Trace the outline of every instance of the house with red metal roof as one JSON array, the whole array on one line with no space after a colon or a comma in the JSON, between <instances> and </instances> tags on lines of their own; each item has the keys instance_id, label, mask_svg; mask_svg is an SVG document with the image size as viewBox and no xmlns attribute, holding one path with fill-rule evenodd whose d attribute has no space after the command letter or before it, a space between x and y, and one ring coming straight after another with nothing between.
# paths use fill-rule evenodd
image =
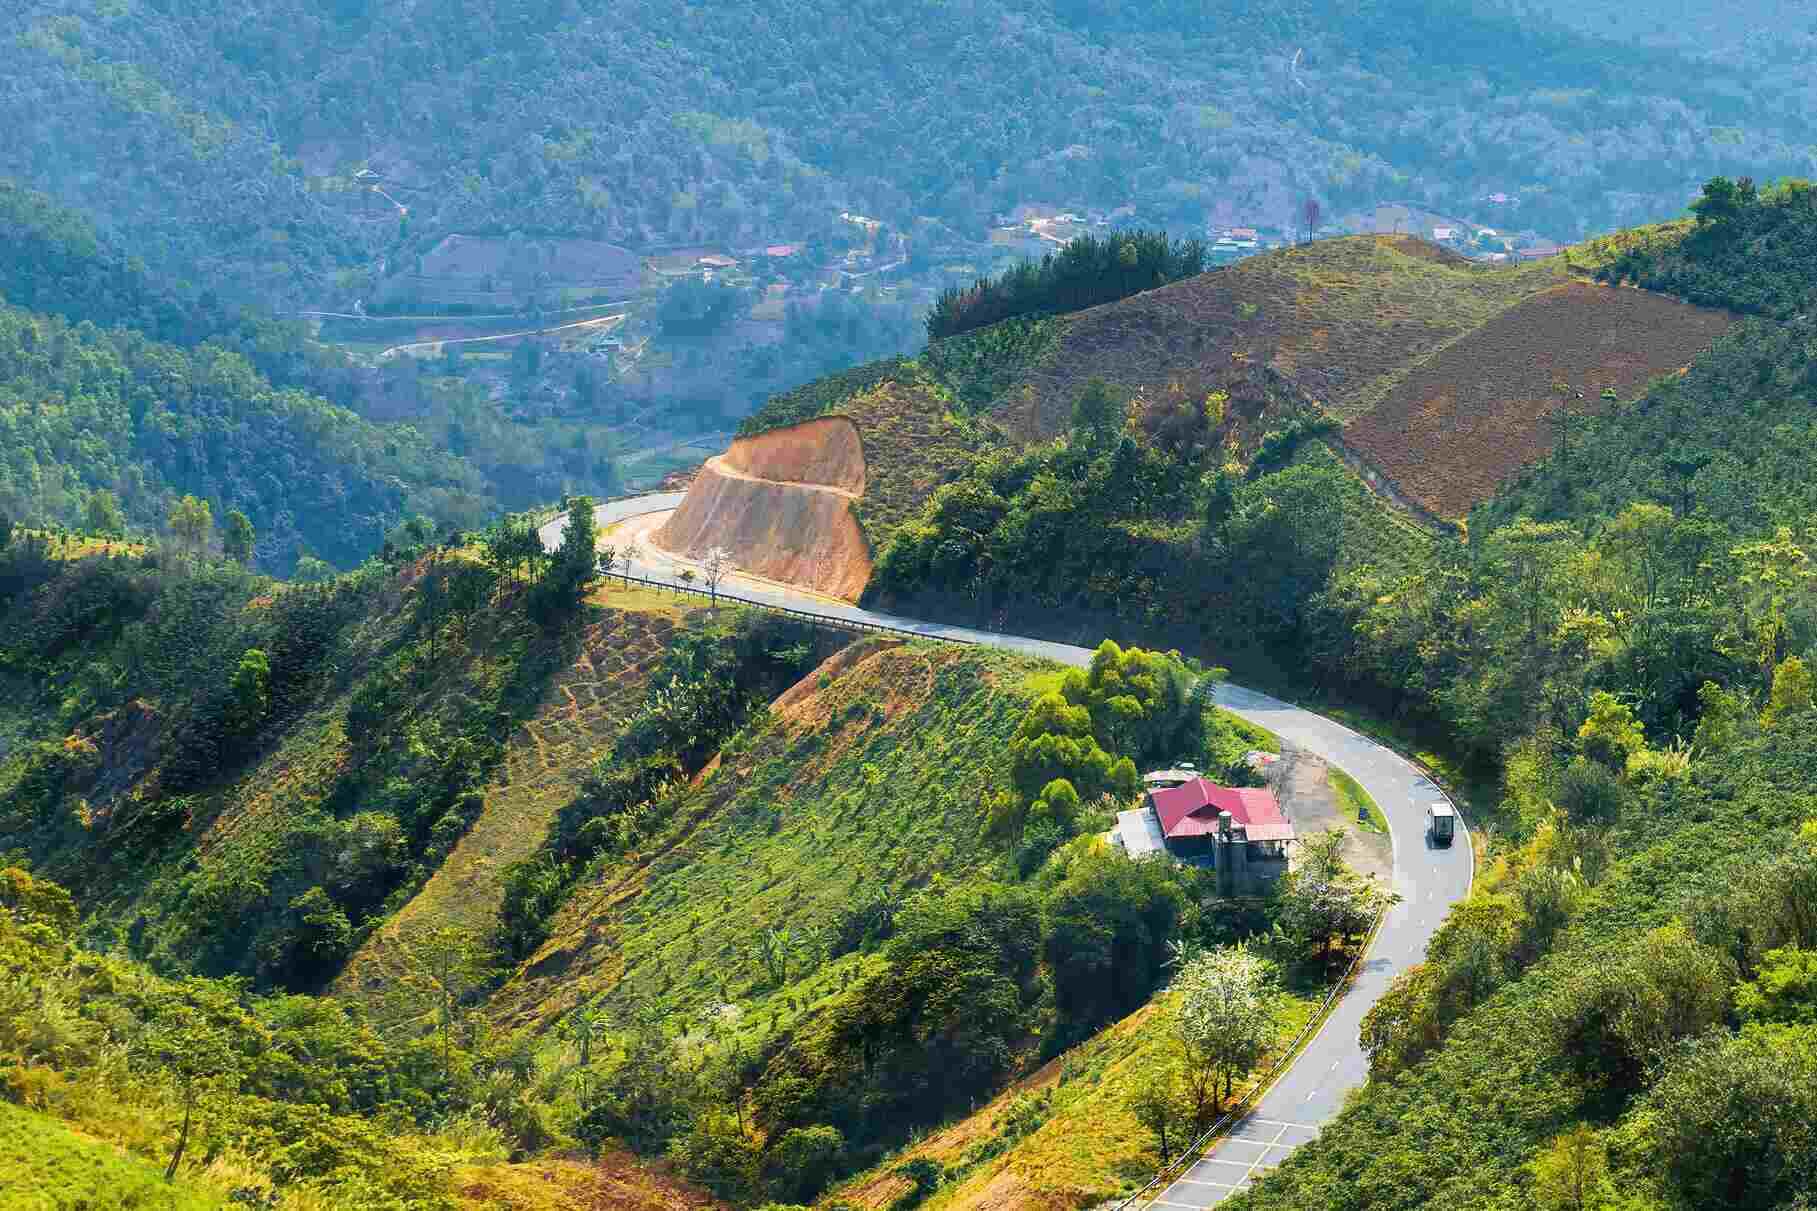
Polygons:
<instances>
[{"instance_id":1,"label":"house with red metal roof","mask_svg":"<svg viewBox=\"0 0 1817 1211\"><path fill-rule=\"evenodd\" d=\"M1221 786L1197 775L1171 785L1172 777L1150 782L1142 807L1120 813L1116 839L1133 857L1163 851L1180 860L1210 865L1218 869L1220 890L1227 895L1262 895L1287 869L1289 848L1296 834L1270 789Z\"/></svg>"}]
</instances>

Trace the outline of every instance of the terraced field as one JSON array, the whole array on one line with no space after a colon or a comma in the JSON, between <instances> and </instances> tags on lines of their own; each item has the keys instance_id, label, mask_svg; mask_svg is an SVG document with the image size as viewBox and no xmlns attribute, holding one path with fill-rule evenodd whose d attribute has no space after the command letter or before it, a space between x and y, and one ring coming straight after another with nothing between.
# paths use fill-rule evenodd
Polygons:
<instances>
[{"instance_id":1,"label":"terraced field","mask_svg":"<svg viewBox=\"0 0 1817 1211\"><path fill-rule=\"evenodd\" d=\"M1417 503L1441 517L1460 518L1513 474L1554 450L1560 436L1556 420L1568 390L1571 407L1582 412L1600 408L1605 389L1624 399L1638 395L1650 379L1682 369L1732 325L1734 317L1637 290L1571 283L1555 286L1517 303L1410 368L1369 412L1347 426L1343 439Z\"/></svg>"},{"instance_id":2,"label":"terraced field","mask_svg":"<svg viewBox=\"0 0 1817 1211\"><path fill-rule=\"evenodd\" d=\"M558 914L548 943L491 1002L491 1013L512 1024L546 1021L587 1000L618 1008L636 1002L690 1021L712 1020L760 1039L810 1013L878 956L832 957L807 943L868 894L902 892L940 874L959 875L994 857L981 833L982 807L998 761L1025 708L1030 661L991 650L866 640L847 648L780 698L746 743L735 742L675 800L668 822L640 852L609 860L590 874ZM780 983L758 956L758 936L771 927L789 932L797 954Z\"/></svg>"},{"instance_id":3,"label":"terraced field","mask_svg":"<svg viewBox=\"0 0 1817 1211\"><path fill-rule=\"evenodd\" d=\"M483 936L492 926L502 899L502 872L509 864L531 856L541 844L558 810L572 798L595 756L607 749L643 696L679 619L672 613L604 608L589 623L576 660L550 686L541 709L511 738L500 777L486 790L484 811L420 892L351 958L337 985L345 989L375 986L387 973L386 952L396 933L427 925L456 925Z\"/></svg>"}]
</instances>

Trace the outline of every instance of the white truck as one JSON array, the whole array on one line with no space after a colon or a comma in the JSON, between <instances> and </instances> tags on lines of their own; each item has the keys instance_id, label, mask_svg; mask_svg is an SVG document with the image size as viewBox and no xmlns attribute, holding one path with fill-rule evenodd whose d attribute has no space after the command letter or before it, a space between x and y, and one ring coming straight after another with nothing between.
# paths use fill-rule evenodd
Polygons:
<instances>
[{"instance_id":1,"label":"white truck","mask_svg":"<svg viewBox=\"0 0 1817 1211\"><path fill-rule=\"evenodd\" d=\"M1456 831L1456 814L1454 808L1448 803L1439 802L1430 804L1426 812L1428 836L1434 844L1447 847L1451 845Z\"/></svg>"}]
</instances>

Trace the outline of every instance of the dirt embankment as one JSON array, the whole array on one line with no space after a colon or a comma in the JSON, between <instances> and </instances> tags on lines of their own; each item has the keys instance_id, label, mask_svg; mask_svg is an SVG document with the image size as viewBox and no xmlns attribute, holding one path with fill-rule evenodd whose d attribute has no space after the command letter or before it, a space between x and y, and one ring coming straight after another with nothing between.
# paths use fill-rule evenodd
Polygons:
<instances>
[{"instance_id":1,"label":"dirt embankment","mask_svg":"<svg viewBox=\"0 0 1817 1211\"><path fill-rule=\"evenodd\" d=\"M727 452L706 461L680 506L651 539L659 548L699 562L715 547L726 549L735 566L754 575L854 601L872 574L870 550L850 506L865 493L866 469L859 433L848 419L831 416L737 440Z\"/></svg>"}]
</instances>

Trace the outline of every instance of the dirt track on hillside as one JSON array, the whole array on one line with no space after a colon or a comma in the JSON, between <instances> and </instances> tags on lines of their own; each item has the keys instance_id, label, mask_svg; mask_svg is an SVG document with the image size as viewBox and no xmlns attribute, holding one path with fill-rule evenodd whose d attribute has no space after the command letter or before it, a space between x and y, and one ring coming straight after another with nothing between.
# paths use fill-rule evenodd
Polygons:
<instances>
[{"instance_id":1,"label":"dirt track on hillside","mask_svg":"<svg viewBox=\"0 0 1817 1211\"><path fill-rule=\"evenodd\" d=\"M725 548L735 566L753 574L847 600L857 600L873 570L869 548L850 506L865 491L865 462L857 430L844 418L824 418L735 441L725 454L709 459L693 482L683 503L650 539L658 548L698 562L714 547Z\"/></svg>"}]
</instances>

